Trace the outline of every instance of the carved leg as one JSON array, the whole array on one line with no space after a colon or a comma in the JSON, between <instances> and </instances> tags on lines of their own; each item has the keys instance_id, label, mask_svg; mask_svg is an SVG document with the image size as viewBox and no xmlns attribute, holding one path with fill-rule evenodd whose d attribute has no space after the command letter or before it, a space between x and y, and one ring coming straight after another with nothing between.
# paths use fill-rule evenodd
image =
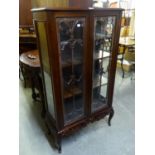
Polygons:
<instances>
[{"instance_id":1,"label":"carved leg","mask_svg":"<svg viewBox=\"0 0 155 155\"><path fill-rule=\"evenodd\" d=\"M58 151L60 154L61 152L61 137L62 136L58 135L56 137L56 141L57 145L56 143Z\"/></svg>"},{"instance_id":2,"label":"carved leg","mask_svg":"<svg viewBox=\"0 0 155 155\"><path fill-rule=\"evenodd\" d=\"M108 121L108 125L111 126L111 120L114 114L114 110L112 108L111 110Z\"/></svg>"}]
</instances>

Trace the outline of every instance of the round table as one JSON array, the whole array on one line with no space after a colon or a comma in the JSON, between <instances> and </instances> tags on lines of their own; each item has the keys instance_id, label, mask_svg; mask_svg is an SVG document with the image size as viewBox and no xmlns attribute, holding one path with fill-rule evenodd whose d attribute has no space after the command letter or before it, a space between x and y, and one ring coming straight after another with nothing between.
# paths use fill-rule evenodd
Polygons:
<instances>
[{"instance_id":1,"label":"round table","mask_svg":"<svg viewBox=\"0 0 155 155\"><path fill-rule=\"evenodd\" d=\"M41 71L40 63L39 54L38 50L33 50L21 54L19 60L20 64L20 68L24 79L24 87L26 87L26 81L29 80L31 84L32 92L32 98L36 101L37 101L39 97L39 99L42 103L42 113L41 111L43 118L45 114L44 98L43 91L43 89ZM39 91L38 95L35 91L35 88Z\"/></svg>"},{"instance_id":2,"label":"round table","mask_svg":"<svg viewBox=\"0 0 155 155\"><path fill-rule=\"evenodd\" d=\"M29 51L21 54L19 60L20 64L20 68L24 79L24 86L25 88L28 80L31 84L32 90L32 97L35 101L36 100L37 96L37 94L35 92L35 88L39 88L40 90L40 84L39 80L40 76L40 62L38 50L31 50L33 51Z\"/></svg>"}]
</instances>

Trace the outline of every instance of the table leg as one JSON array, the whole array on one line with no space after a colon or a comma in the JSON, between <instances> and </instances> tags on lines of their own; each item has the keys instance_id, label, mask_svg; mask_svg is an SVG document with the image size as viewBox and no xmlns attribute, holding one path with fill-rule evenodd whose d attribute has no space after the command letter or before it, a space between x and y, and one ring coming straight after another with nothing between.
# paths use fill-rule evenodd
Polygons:
<instances>
[{"instance_id":1,"label":"table leg","mask_svg":"<svg viewBox=\"0 0 155 155\"><path fill-rule=\"evenodd\" d=\"M121 61L122 74L122 78L124 78L125 72L124 68L123 67L124 56L126 49L125 45L124 47L123 45L123 51Z\"/></svg>"}]
</instances>

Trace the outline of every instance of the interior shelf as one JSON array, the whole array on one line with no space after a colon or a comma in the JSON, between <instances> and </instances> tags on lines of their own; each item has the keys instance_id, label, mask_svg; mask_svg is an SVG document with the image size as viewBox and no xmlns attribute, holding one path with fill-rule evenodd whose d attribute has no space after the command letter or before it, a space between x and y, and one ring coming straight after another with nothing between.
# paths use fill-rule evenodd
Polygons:
<instances>
[{"instance_id":1,"label":"interior shelf","mask_svg":"<svg viewBox=\"0 0 155 155\"><path fill-rule=\"evenodd\" d=\"M84 114L82 110L82 109L78 111L73 111L69 113L66 113L65 116L65 122L68 123L71 121L75 121L75 119L77 119L83 116Z\"/></svg>"},{"instance_id":2,"label":"interior shelf","mask_svg":"<svg viewBox=\"0 0 155 155\"><path fill-rule=\"evenodd\" d=\"M83 39L77 38L79 39L73 38L72 39L64 40L66 41L61 41L61 47L63 47L70 43L74 44L73 43L75 44L76 43L83 43Z\"/></svg>"},{"instance_id":3,"label":"interior shelf","mask_svg":"<svg viewBox=\"0 0 155 155\"><path fill-rule=\"evenodd\" d=\"M83 106L83 99L81 95L80 95L76 97L75 96L74 101L72 97L72 99L66 99L64 103L65 111L65 118L64 118L66 123L67 123L74 120L79 118L83 116L84 115Z\"/></svg>"},{"instance_id":4,"label":"interior shelf","mask_svg":"<svg viewBox=\"0 0 155 155\"><path fill-rule=\"evenodd\" d=\"M82 90L81 89L77 87L74 87L67 90L64 90L64 99L66 99L74 96L75 95L81 94L82 92Z\"/></svg>"},{"instance_id":5,"label":"interior shelf","mask_svg":"<svg viewBox=\"0 0 155 155\"><path fill-rule=\"evenodd\" d=\"M74 59L73 61L71 60L62 61L62 66L63 68L68 67L74 65L74 66L77 65L81 65L82 64L82 60L80 59Z\"/></svg>"},{"instance_id":6,"label":"interior shelf","mask_svg":"<svg viewBox=\"0 0 155 155\"><path fill-rule=\"evenodd\" d=\"M95 36L96 34L96 39L112 39L112 36L111 35L107 35L102 33L96 33Z\"/></svg>"},{"instance_id":7,"label":"interior shelf","mask_svg":"<svg viewBox=\"0 0 155 155\"><path fill-rule=\"evenodd\" d=\"M66 90L64 90L64 99L66 99L75 96L73 95L78 95L82 93L82 89L81 89L78 87L75 86ZM100 80L100 76L98 76L94 78L93 87L94 88L101 86L107 85L108 79L105 77L103 76L102 75ZM100 81L101 79L101 83Z\"/></svg>"},{"instance_id":8,"label":"interior shelf","mask_svg":"<svg viewBox=\"0 0 155 155\"><path fill-rule=\"evenodd\" d=\"M102 55L102 50L97 51L99 52L94 52L94 59L101 59L110 57L110 53L105 51L104 51Z\"/></svg>"}]
</instances>

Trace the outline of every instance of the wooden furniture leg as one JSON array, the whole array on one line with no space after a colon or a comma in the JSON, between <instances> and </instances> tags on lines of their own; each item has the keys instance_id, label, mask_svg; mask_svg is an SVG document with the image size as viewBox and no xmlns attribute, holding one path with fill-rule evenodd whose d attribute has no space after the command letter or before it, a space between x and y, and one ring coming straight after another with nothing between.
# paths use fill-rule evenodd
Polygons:
<instances>
[{"instance_id":1,"label":"wooden furniture leg","mask_svg":"<svg viewBox=\"0 0 155 155\"><path fill-rule=\"evenodd\" d=\"M110 113L108 121L108 125L111 126L111 119L112 119L114 115L114 111L113 108L112 108Z\"/></svg>"}]
</instances>

